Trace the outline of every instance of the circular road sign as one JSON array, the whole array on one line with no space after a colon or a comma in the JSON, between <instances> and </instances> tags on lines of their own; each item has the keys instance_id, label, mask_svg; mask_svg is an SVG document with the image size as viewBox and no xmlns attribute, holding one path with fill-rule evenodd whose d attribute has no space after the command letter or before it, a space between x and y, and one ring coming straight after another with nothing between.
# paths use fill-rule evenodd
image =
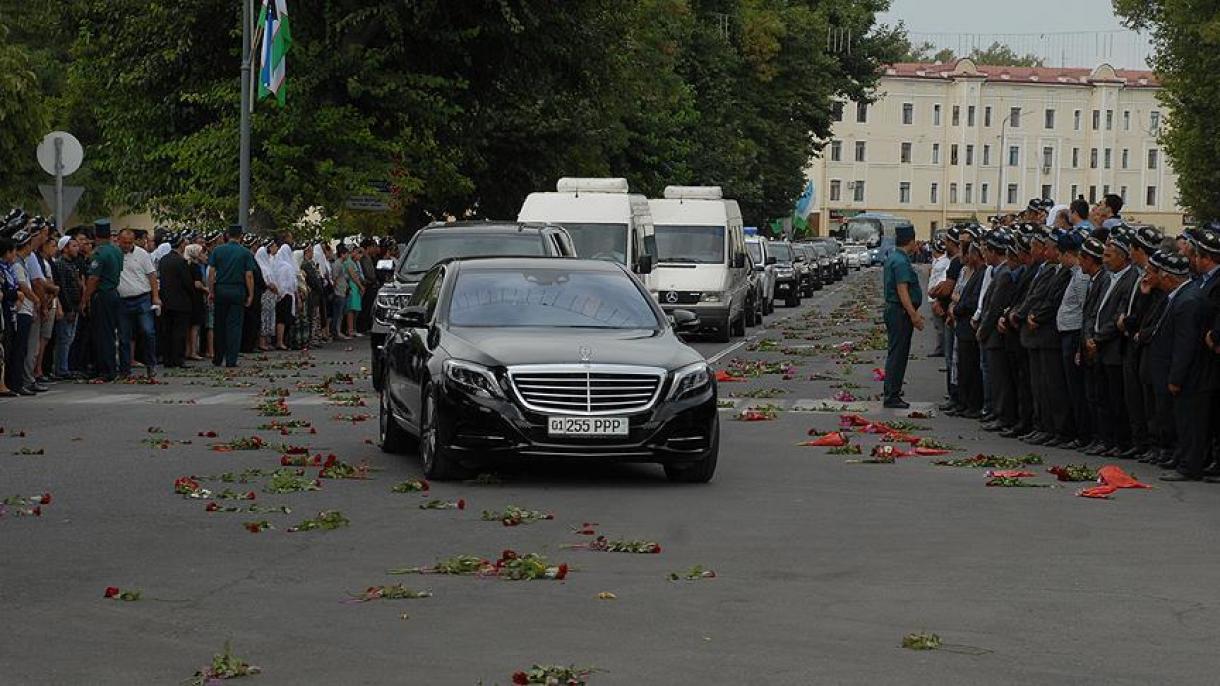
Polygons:
<instances>
[{"instance_id":1,"label":"circular road sign","mask_svg":"<svg viewBox=\"0 0 1220 686\"><path fill-rule=\"evenodd\" d=\"M56 175L55 162L55 142L57 138L62 139L61 161L62 165L62 174L67 177L79 169L83 160L83 149L80 143L72 134L61 131L55 131L46 135L37 148L37 158L42 169L51 175Z\"/></svg>"}]
</instances>

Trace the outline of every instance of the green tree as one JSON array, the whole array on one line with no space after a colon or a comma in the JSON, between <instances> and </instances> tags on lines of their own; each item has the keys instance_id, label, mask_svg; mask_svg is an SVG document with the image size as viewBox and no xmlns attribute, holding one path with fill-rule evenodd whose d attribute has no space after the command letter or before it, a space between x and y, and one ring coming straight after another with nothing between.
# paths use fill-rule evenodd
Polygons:
<instances>
[{"instance_id":1,"label":"green tree","mask_svg":"<svg viewBox=\"0 0 1220 686\"><path fill-rule=\"evenodd\" d=\"M31 206L28 200L33 189L28 180L37 170L34 152L38 142L47 131L47 112L31 55L22 45L8 42L9 30L4 24L0 24L0 203Z\"/></svg>"},{"instance_id":2,"label":"green tree","mask_svg":"<svg viewBox=\"0 0 1220 686\"><path fill-rule=\"evenodd\" d=\"M1044 60L1036 55L1032 54L1019 55L1009 46L994 41L987 49L974 48L968 56L980 65L1028 67L1039 67L1044 66Z\"/></svg>"},{"instance_id":3,"label":"green tree","mask_svg":"<svg viewBox=\"0 0 1220 686\"><path fill-rule=\"evenodd\" d=\"M1215 163L1220 157L1220 124L1215 115L1215 103L1220 101L1220 81L1216 78L1220 65L1220 5L1214 2L1188 2L1184 0L1115 0L1115 10L1131 29L1150 32L1155 50L1151 63L1163 86L1157 95L1169 111L1169 125L1160 132L1161 142L1178 175L1179 203L1200 218L1220 217L1220 168Z\"/></svg>"}]
</instances>

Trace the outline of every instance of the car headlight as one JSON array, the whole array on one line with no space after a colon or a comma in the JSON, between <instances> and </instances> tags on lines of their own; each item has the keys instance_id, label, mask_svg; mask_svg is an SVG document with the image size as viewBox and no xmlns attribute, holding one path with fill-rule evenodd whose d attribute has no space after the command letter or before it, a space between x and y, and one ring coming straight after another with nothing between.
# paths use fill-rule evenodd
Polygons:
<instances>
[{"instance_id":1,"label":"car headlight","mask_svg":"<svg viewBox=\"0 0 1220 686\"><path fill-rule=\"evenodd\" d=\"M375 300L375 305L382 310L389 312L394 312L406 306L410 302L411 295L397 292L387 293L381 293L379 292Z\"/></svg>"},{"instance_id":2,"label":"car headlight","mask_svg":"<svg viewBox=\"0 0 1220 686\"><path fill-rule=\"evenodd\" d=\"M450 359L443 362L443 370L446 379L466 392L479 397L489 398L496 397L503 398L504 394L494 374L488 368L478 364L470 362Z\"/></svg>"},{"instance_id":3,"label":"car headlight","mask_svg":"<svg viewBox=\"0 0 1220 686\"><path fill-rule=\"evenodd\" d=\"M792 277L795 273L793 268L789 267L781 267L776 269L776 275L782 277Z\"/></svg>"},{"instance_id":4,"label":"car headlight","mask_svg":"<svg viewBox=\"0 0 1220 686\"><path fill-rule=\"evenodd\" d=\"M705 362L699 362L679 369L673 372L673 381L669 395L670 400L676 400L691 396L701 392L710 385L712 377L709 365Z\"/></svg>"},{"instance_id":5,"label":"car headlight","mask_svg":"<svg viewBox=\"0 0 1220 686\"><path fill-rule=\"evenodd\" d=\"M709 303L717 303L722 301L722 294L719 292L703 292L700 298L700 302Z\"/></svg>"}]
</instances>

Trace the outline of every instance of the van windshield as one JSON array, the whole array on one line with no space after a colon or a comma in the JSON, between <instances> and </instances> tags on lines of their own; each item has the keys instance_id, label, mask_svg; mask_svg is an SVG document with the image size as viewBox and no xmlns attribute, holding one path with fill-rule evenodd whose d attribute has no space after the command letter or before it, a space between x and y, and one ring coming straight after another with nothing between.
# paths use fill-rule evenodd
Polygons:
<instances>
[{"instance_id":1,"label":"van windshield","mask_svg":"<svg viewBox=\"0 0 1220 686\"><path fill-rule=\"evenodd\" d=\"M746 246L752 261L757 265L762 265L763 261L761 251L761 244L757 242L747 242Z\"/></svg>"},{"instance_id":2,"label":"van windshield","mask_svg":"<svg viewBox=\"0 0 1220 686\"><path fill-rule=\"evenodd\" d=\"M790 244L786 243L772 243L769 250L774 253L777 259L777 263L790 265L794 260L793 250Z\"/></svg>"},{"instance_id":3,"label":"van windshield","mask_svg":"<svg viewBox=\"0 0 1220 686\"><path fill-rule=\"evenodd\" d=\"M662 263L725 264L725 226L716 226L655 225L657 249L657 262Z\"/></svg>"},{"instance_id":4,"label":"van windshield","mask_svg":"<svg viewBox=\"0 0 1220 686\"><path fill-rule=\"evenodd\" d=\"M627 265L628 232L626 223L599 223L557 222L567 230L572 240L577 257L615 262Z\"/></svg>"}]
</instances>

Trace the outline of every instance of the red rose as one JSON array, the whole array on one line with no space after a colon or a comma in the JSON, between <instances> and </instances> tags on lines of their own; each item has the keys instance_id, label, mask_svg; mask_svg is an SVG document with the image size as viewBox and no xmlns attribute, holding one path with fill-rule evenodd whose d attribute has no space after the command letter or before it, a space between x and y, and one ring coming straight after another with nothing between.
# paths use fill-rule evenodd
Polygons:
<instances>
[{"instance_id":1,"label":"red rose","mask_svg":"<svg viewBox=\"0 0 1220 686\"><path fill-rule=\"evenodd\" d=\"M280 464L283 466L287 466L291 464L291 461L288 455L283 455L280 459Z\"/></svg>"},{"instance_id":2,"label":"red rose","mask_svg":"<svg viewBox=\"0 0 1220 686\"><path fill-rule=\"evenodd\" d=\"M516 552L510 549L506 549L502 551L501 560L509 560L516 559L518 556Z\"/></svg>"},{"instance_id":3,"label":"red rose","mask_svg":"<svg viewBox=\"0 0 1220 686\"><path fill-rule=\"evenodd\" d=\"M280 429L280 435L289 435L289 430L285 428L281 428L283 429Z\"/></svg>"},{"instance_id":4,"label":"red rose","mask_svg":"<svg viewBox=\"0 0 1220 686\"><path fill-rule=\"evenodd\" d=\"M466 506L466 501L463 499L459 499L457 502L457 509L462 510L464 510Z\"/></svg>"},{"instance_id":5,"label":"red rose","mask_svg":"<svg viewBox=\"0 0 1220 686\"><path fill-rule=\"evenodd\" d=\"M213 512L219 510L219 505L214 502L209 502L205 507L205 511L209 512Z\"/></svg>"},{"instance_id":6,"label":"red rose","mask_svg":"<svg viewBox=\"0 0 1220 686\"><path fill-rule=\"evenodd\" d=\"M650 552L655 554L660 553L661 553L662 549L660 545L658 544L654 544L651 548Z\"/></svg>"},{"instance_id":7,"label":"red rose","mask_svg":"<svg viewBox=\"0 0 1220 686\"><path fill-rule=\"evenodd\" d=\"M244 524L248 531L254 533L258 533L261 529L261 525L257 522L248 522Z\"/></svg>"},{"instance_id":8,"label":"red rose","mask_svg":"<svg viewBox=\"0 0 1220 686\"><path fill-rule=\"evenodd\" d=\"M519 671L512 674L512 683L516 685L521 686L528 685L529 682L528 677L524 672Z\"/></svg>"},{"instance_id":9,"label":"red rose","mask_svg":"<svg viewBox=\"0 0 1220 686\"><path fill-rule=\"evenodd\" d=\"M558 567L557 572L555 576L555 580L561 580L565 579L569 569L567 563L561 563Z\"/></svg>"},{"instance_id":10,"label":"red rose","mask_svg":"<svg viewBox=\"0 0 1220 686\"><path fill-rule=\"evenodd\" d=\"M314 485L319 488L323 485L320 479L315 479Z\"/></svg>"},{"instance_id":11,"label":"red rose","mask_svg":"<svg viewBox=\"0 0 1220 686\"><path fill-rule=\"evenodd\" d=\"M337 457L333 454L329 454L324 463L323 466L324 469L328 468L334 465L337 461Z\"/></svg>"},{"instance_id":12,"label":"red rose","mask_svg":"<svg viewBox=\"0 0 1220 686\"><path fill-rule=\"evenodd\" d=\"M428 481L424 480L421 479L419 482L421 486L421 489L426 491L430 489L430 485Z\"/></svg>"},{"instance_id":13,"label":"red rose","mask_svg":"<svg viewBox=\"0 0 1220 686\"><path fill-rule=\"evenodd\" d=\"M111 598L115 597L120 593L120 589L116 587L110 586L105 588L104 594L104 598Z\"/></svg>"},{"instance_id":14,"label":"red rose","mask_svg":"<svg viewBox=\"0 0 1220 686\"><path fill-rule=\"evenodd\" d=\"M32 510L33 515L39 517L40 517L42 513L41 510L41 506L37 504Z\"/></svg>"},{"instance_id":15,"label":"red rose","mask_svg":"<svg viewBox=\"0 0 1220 686\"><path fill-rule=\"evenodd\" d=\"M253 500L256 499L256 495L254 491L250 491L245 494L245 499L249 500Z\"/></svg>"},{"instance_id":16,"label":"red rose","mask_svg":"<svg viewBox=\"0 0 1220 686\"><path fill-rule=\"evenodd\" d=\"M309 433L312 434L316 434L317 432L316 428L312 427L309 429Z\"/></svg>"},{"instance_id":17,"label":"red rose","mask_svg":"<svg viewBox=\"0 0 1220 686\"><path fill-rule=\"evenodd\" d=\"M50 493L43 493L39 501L42 504L50 504L52 500L52 497Z\"/></svg>"}]
</instances>

